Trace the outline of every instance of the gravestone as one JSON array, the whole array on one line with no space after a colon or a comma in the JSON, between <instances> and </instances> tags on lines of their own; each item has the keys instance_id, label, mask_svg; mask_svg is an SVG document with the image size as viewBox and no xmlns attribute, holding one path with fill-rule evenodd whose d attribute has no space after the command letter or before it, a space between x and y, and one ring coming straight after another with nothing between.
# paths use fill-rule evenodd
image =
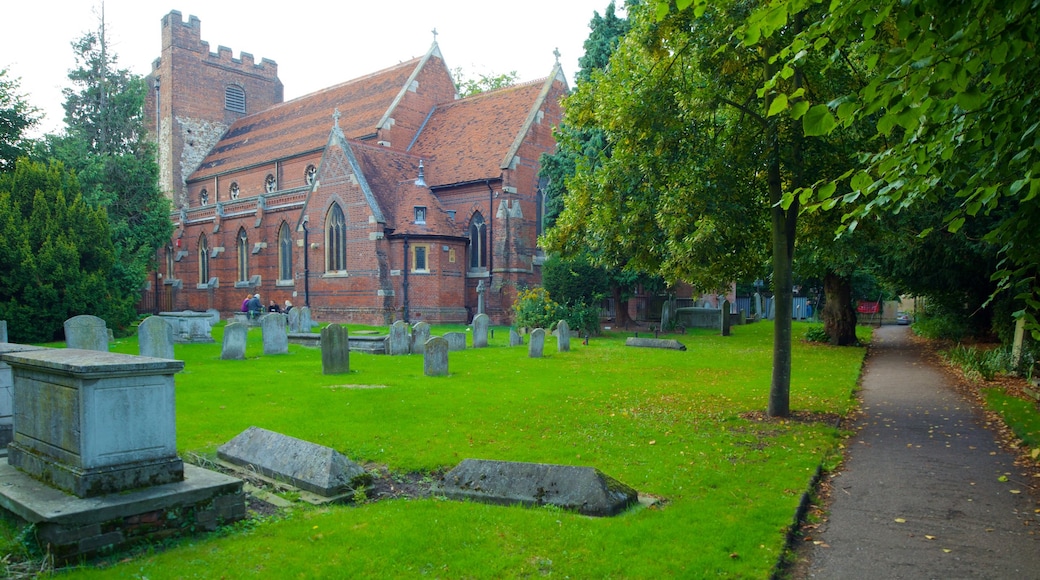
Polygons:
<instances>
[{"instance_id":1,"label":"gravestone","mask_svg":"<svg viewBox=\"0 0 1040 580\"><path fill-rule=\"evenodd\" d=\"M79 315L64 321L64 328L67 348L108 352L108 331L105 321L95 316L89 315Z\"/></svg>"},{"instance_id":2,"label":"gravestone","mask_svg":"<svg viewBox=\"0 0 1040 580\"><path fill-rule=\"evenodd\" d=\"M571 332L568 324L566 320L560 320L557 325L557 330L556 332L557 336L558 352L568 352L570 349L570 344Z\"/></svg>"},{"instance_id":3,"label":"gravestone","mask_svg":"<svg viewBox=\"0 0 1040 580\"><path fill-rule=\"evenodd\" d=\"M362 467L334 449L257 427L250 427L227 443L218 448L217 454L220 459L250 469L255 469L265 476L288 481L298 488L326 497L330 497L350 492L367 481L369 475Z\"/></svg>"},{"instance_id":4,"label":"gravestone","mask_svg":"<svg viewBox=\"0 0 1040 580\"><path fill-rule=\"evenodd\" d=\"M430 325L424 321L420 321L412 327L410 342L410 352L414 354L419 354L423 353L426 342L430 337Z\"/></svg>"},{"instance_id":5,"label":"gravestone","mask_svg":"<svg viewBox=\"0 0 1040 580\"><path fill-rule=\"evenodd\" d=\"M301 314L302 309L294 308L289 311L288 316L289 332L293 333L297 333L301 332L300 328Z\"/></svg>"},{"instance_id":6,"label":"gravestone","mask_svg":"<svg viewBox=\"0 0 1040 580\"><path fill-rule=\"evenodd\" d=\"M263 355L269 355L288 354L288 342L287 329L285 315L280 313L271 313L262 317L260 321L261 323L263 346Z\"/></svg>"},{"instance_id":7,"label":"gravestone","mask_svg":"<svg viewBox=\"0 0 1040 580\"><path fill-rule=\"evenodd\" d=\"M211 327L219 323L221 319L220 311L216 309L211 308L204 311L209 315L210 319L209 323Z\"/></svg>"},{"instance_id":8,"label":"gravestone","mask_svg":"<svg viewBox=\"0 0 1040 580\"><path fill-rule=\"evenodd\" d=\"M477 311L478 315L481 314L485 314L485 296L487 292L487 288L483 279L478 282L478 284L476 288L476 292L478 297L478 302Z\"/></svg>"},{"instance_id":9,"label":"gravestone","mask_svg":"<svg viewBox=\"0 0 1040 580\"><path fill-rule=\"evenodd\" d=\"M174 374L182 370L185 363L180 361L77 349L41 349L4 354L4 361L11 366L16 387L14 394L14 436L10 445L8 463L37 479L81 498L91 497L183 480L183 463L176 453Z\"/></svg>"},{"instance_id":10,"label":"gravestone","mask_svg":"<svg viewBox=\"0 0 1040 580\"><path fill-rule=\"evenodd\" d=\"M9 342L8 337L7 320L0 320L0 343L4 343Z\"/></svg>"},{"instance_id":11,"label":"gravestone","mask_svg":"<svg viewBox=\"0 0 1040 580\"><path fill-rule=\"evenodd\" d=\"M552 505L590 516L614 516L638 502L638 493L632 488L591 467L467 459L444 476L441 492L450 499L502 505L521 504L527 506Z\"/></svg>"},{"instance_id":12,"label":"gravestone","mask_svg":"<svg viewBox=\"0 0 1040 580\"><path fill-rule=\"evenodd\" d=\"M244 360L245 356L249 324L241 322L233 322L226 325L223 339L221 357L222 360Z\"/></svg>"},{"instance_id":13,"label":"gravestone","mask_svg":"<svg viewBox=\"0 0 1040 580\"><path fill-rule=\"evenodd\" d=\"M529 358L539 358L543 356L545 337L545 329L537 328L531 332L529 342Z\"/></svg>"},{"instance_id":14,"label":"gravestone","mask_svg":"<svg viewBox=\"0 0 1040 580\"><path fill-rule=\"evenodd\" d=\"M144 356L167 359L174 359L174 335L173 326L163 318L156 316L150 316L139 324L137 332L139 341L139 355Z\"/></svg>"},{"instance_id":15,"label":"gravestone","mask_svg":"<svg viewBox=\"0 0 1040 580\"><path fill-rule=\"evenodd\" d=\"M300 332L311 332L315 325L311 317L311 310L309 306L305 306L300 309Z\"/></svg>"},{"instance_id":16,"label":"gravestone","mask_svg":"<svg viewBox=\"0 0 1040 580\"><path fill-rule=\"evenodd\" d=\"M668 349L685 351L687 346L673 339L667 339L645 338L631 337L626 340L625 346L653 348Z\"/></svg>"},{"instance_id":17,"label":"gravestone","mask_svg":"<svg viewBox=\"0 0 1040 580\"><path fill-rule=\"evenodd\" d=\"M391 325L388 341L388 355L404 355L410 353L410 339L408 333L409 326L404 321L398 320Z\"/></svg>"},{"instance_id":18,"label":"gravestone","mask_svg":"<svg viewBox=\"0 0 1040 580\"><path fill-rule=\"evenodd\" d=\"M473 348L483 348L488 346L488 339L489 317L485 314L482 313L475 316L473 322Z\"/></svg>"},{"instance_id":19,"label":"gravestone","mask_svg":"<svg viewBox=\"0 0 1040 580\"><path fill-rule=\"evenodd\" d=\"M444 376L448 375L448 345L447 340L442 337L432 337L427 340L424 346L424 375L429 376Z\"/></svg>"},{"instance_id":20,"label":"gravestone","mask_svg":"<svg viewBox=\"0 0 1040 580\"><path fill-rule=\"evenodd\" d=\"M337 324L331 324L321 330L321 339L322 369L323 375L349 373L349 357L350 345L347 327Z\"/></svg>"},{"instance_id":21,"label":"gravestone","mask_svg":"<svg viewBox=\"0 0 1040 580\"><path fill-rule=\"evenodd\" d=\"M757 320L760 320L764 318L764 313L762 303L762 297L760 293L756 292L754 296L754 315Z\"/></svg>"},{"instance_id":22,"label":"gravestone","mask_svg":"<svg viewBox=\"0 0 1040 580\"><path fill-rule=\"evenodd\" d=\"M671 329L672 322L672 304L670 300L665 300L662 305L661 320L660 328L663 331Z\"/></svg>"},{"instance_id":23,"label":"gravestone","mask_svg":"<svg viewBox=\"0 0 1040 580\"><path fill-rule=\"evenodd\" d=\"M523 346L523 338L515 328L510 328L509 341L509 347L519 346Z\"/></svg>"},{"instance_id":24,"label":"gravestone","mask_svg":"<svg viewBox=\"0 0 1040 580\"><path fill-rule=\"evenodd\" d=\"M731 315L730 311L731 309L729 300L723 300L721 304L721 315L720 328L722 336L731 336Z\"/></svg>"},{"instance_id":25,"label":"gravestone","mask_svg":"<svg viewBox=\"0 0 1040 580\"><path fill-rule=\"evenodd\" d=\"M175 343L210 343L215 342L211 335L212 317L208 312L198 312L186 310L178 312L161 312L157 315L162 317L173 326Z\"/></svg>"},{"instance_id":26,"label":"gravestone","mask_svg":"<svg viewBox=\"0 0 1040 580\"><path fill-rule=\"evenodd\" d=\"M466 334L462 332L448 332L443 335L443 338L447 339L449 351L462 351L466 349Z\"/></svg>"}]
</instances>

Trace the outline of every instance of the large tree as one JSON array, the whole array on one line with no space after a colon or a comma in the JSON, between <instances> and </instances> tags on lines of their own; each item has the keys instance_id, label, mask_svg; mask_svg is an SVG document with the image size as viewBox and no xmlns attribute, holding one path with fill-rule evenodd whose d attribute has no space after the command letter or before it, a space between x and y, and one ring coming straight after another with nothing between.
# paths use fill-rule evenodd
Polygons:
<instances>
[{"instance_id":1,"label":"large tree","mask_svg":"<svg viewBox=\"0 0 1040 580\"><path fill-rule=\"evenodd\" d=\"M24 95L20 93L20 84L18 79L11 78L7 69L0 69L0 172L11 171L14 167L15 161L19 157L28 155L32 147L32 140L25 134L38 123L39 117L38 110L27 101Z\"/></svg>"},{"instance_id":2,"label":"large tree","mask_svg":"<svg viewBox=\"0 0 1040 580\"><path fill-rule=\"evenodd\" d=\"M147 89L142 78L118 67L118 57L110 50L103 12L97 30L87 33L72 44L78 66L68 74L73 86L64 90L67 131L64 135L52 137L49 142L51 155L77 172L85 200L92 205L107 210L117 257L112 276L118 291L112 298L118 305L108 322L117 328L126 327L136 317L135 306L158 249L168 242L172 227L169 217L170 204L158 187L158 173L154 145L147 140L144 125L144 100Z\"/></svg>"}]
</instances>

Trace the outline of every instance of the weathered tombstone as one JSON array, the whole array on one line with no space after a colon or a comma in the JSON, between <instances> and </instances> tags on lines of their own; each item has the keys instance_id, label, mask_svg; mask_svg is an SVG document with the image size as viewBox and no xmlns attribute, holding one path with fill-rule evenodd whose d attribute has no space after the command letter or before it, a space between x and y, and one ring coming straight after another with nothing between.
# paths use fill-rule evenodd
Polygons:
<instances>
[{"instance_id":1,"label":"weathered tombstone","mask_svg":"<svg viewBox=\"0 0 1040 580\"><path fill-rule=\"evenodd\" d=\"M426 342L430 337L430 325L424 321L420 321L412 327L411 335L410 352L417 354L423 353Z\"/></svg>"},{"instance_id":2,"label":"weathered tombstone","mask_svg":"<svg viewBox=\"0 0 1040 580\"><path fill-rule=\"evenodd\" d=\"M8 337L7 320L0 320L0 343L4 343L8 342Z\"/></svg>"},{"instance_id":3,"label":"weathered tombstone","mask_svg":"<svg viewBox=\"0 0 1040 580\"><path fill-rule=\"evenodd\" d=\"M668 349L686 351L686 346L676 340L672 339L642 338L636 337L631 337L626 340L625 346Z\"/></svg>"},{"instance_id":4,"label":"weathered tombstone","mask_svg":"<svg viewBox=\"0 0 1040 580\"><path fill-rule=\"evenodd\" d=\"M280 313L271 313L261 318L261 324L264 355L288 354L288 341L285 315Z\"/></svg>"},{"instance_id":5,"label":"weathered tombstone","mask_svg":"<svg viewBox=\"0 0 1040 580\"><path fill-rule=\"evenodd\" d=\"M723 300L721 304L721 315L720 328L722 336L730 336L731 332L731 308L728 300Z\"/></svg>"},{"instance_id":6,"label":"weathered tombstone","mask_svg":"<svg viewBox=\"0 0 1040 580\"><path fill-rule=\"evenodd\" d=\"M394 322L390 329L388 341L388 355L404 355L410 353L410 341L408 333L408 325L403 321L399 320Z\"/></svg>"},{"instance_id":7,"label":"weathered tombstone","mask_svg":"<svg viewBox=\"0 0 1040 580\"><path fill-rule=\"evenodd\" d=\"M174 337L173 326L163 318L156 316L150 316L139 324L137 332L139 341L139 355L144 356L167 359L174 359Z\"/></svg>"},{"instance_id":8,"label":"weathered tombstone","mask_svg":"<svg viewBox=\"0 0 1040 580\"><path fill-rule=\"evenodd\" d=\"M519 346L523 346L523 338L515 328L510 328L509 341L509 347Z\"/></svg>"},{"instance_id":9,"label":"weathered tombstone","mask_svg":"<svg viewBox=\"0 0 1040 580\"><path fill-rule=\"evenodd\" d=\"M214 326L221 321L220 311L216 309L211 308L204 311L209 315L210 319L210 327Z\"/></svg>"},{"instance_id":10,"label":"weathered tombstone","mask_svg":"<svg viewBox=\"0 0 1040 580\"><path fill-rule=\"evenodd\" d=\"M424 346L424 375L429 376L444 376L448 375L448 345L447 340L442 337L432 337L427 340Z\"/></svg>"},{"instance_id":11,"label":"weathered tombstone","mask_svg":"<svg viewBox=\"0 0 1040 580\"><path fill-rule=\"evenodd\" d=\"M322 369L323 375L349 373L349 353L350 347L348 331L347 327L337 324L331 324L321 330L321 341Z\"/></svg>"},{"instance_id":12,"label":"weathered tombstone","mask_svg":"<svg viewBox=\"0 0 1040 580\"><path fill-rule=\"evenodd\" d=\"M466 335L462 332L451 332L443 334L443 338L447 339L449 351L462 351L466 349Z\"/></svg>"},{"instance_id":13,"label":"weathered tombstone","mask_svg":"<svg viewBox=\"0 0 1040 580\"><path fill-rule=\"evenodd\" d=\"M175 343L211 343L215 340L211 337L212 317L208 312L198 312L186 310L177 312L161 312L157 315L162 317L173 326Z\"/></svg>"},{"instance_id":14,"label":"weathered tombstone","mask_svg":"<svg viewBox=\"0 0 1040 580\"><path fill-rule=\"evenodd\" d=\"M226 360L244 360L245 356L249 324L241 322L234 322L226 325L222 345L221 359Z\"/></svg>"},{"instance_id":15,"label":"weathered tombstone","mask_svg":"<svg viewBox=\"0 0 1040 580\"><path fill-rule=\"evenodd\" d=\"M483 348L488 346L488 339L489 317L485 314L482 313L475 316L473 322L473 348Z\"/></svg>"},{"instance_id":16,"label":"weathered tombstone","mask_svg":"<svg viewBox=\"0 0 1040 580\"><path fill-rule=\"evenodd\" d=\"M255 427L251 427L217 449L217 455L222 460L258 471L271 478L287 480L298 488L326 497L347 493L364 484L369 475L362 467L333 449L278 433Z\"/></svg>"},{"instance_id":17,"label":"weathered tombstone","mask_svg":"<svg viewBox=\"0 0 1040 580\"><path fill-rule=\"evenodd\" d=\"M590 516L614 516L638 502L638 493L632 488L591 467L467 459L444 476L442 490L445 496L452 499L502 505L520 504L528 506L552 505Z\"/></svg>"},{"instance_id":18,"label":"weathered tombstone","mask_svg":"<svg viewBox=\"0 0 1040 580\"><path fill-rule=\"evenodd\" d=\"M545 337L545 329L537 328L530 333L529 346L529 358L539 358L543 356Z\"/></svg>"},{"instance_id":19,"label":"weathered tombstone","mask_svg":"<svg viewBox=\"0 0 1040 580\"><path fill-rule=\"evenodd\" d=\"M67 348L108 352L108 331L105 321L95 316L89 315L79 315L64 321L64 328Z\"/></svg>"},{"instance_id":20,"label":"weathered tombstone","mask_svg":"<svg viewBox=\"0 0 1040 580\"><path fill-rule=\"evenodd\" d=\"M665 331L670 329L673 322L672 319L672 304L670 300L665 300L662 305L661 320L661 330Z\"/></svg>"},{"instance_id":21,"label":"weathered tombstone","mask_svg":"<svg viewBox=\"0 0 1040 580\"><path fill-rule=\"evenodd\" d=\"M476 288L476 292L478 296L478 304L477 311L478 315L481 314L485 314L485 296L487 291L487 287L483 279L478 282L478 284Z\"/></svg>"},{"instance_id":22,"label":"weathered tombstone","mask_svg":"<svg viewBox=\"0 0 1040 580\"><path fill-rule=\"evenodd\" d=\"M302 309L298 308L294 308L289 311L288 316L289 332L293 333L297 333L301 332L300 328L301 314Z\"/></svg>"},{"instance_id":23,"label":"weathered tombstone","mask_svg":"<svg viewBox=\"0 0 1040 580\"><path fill-rule=\"evenodd\" d=\"M311 317L311 310L309 306L305 306L300 309L300 332L311 332L315 325Z\"/></svg>"},{"instance_id":24,"label":"weathered tombstone","mask_svg":"<svg viewBox=\"0 0 1040 580\"><path fill-rule=\"evenodd\" d=\"M756 292L754 296L754 303L755 313L754 315L757 320L760 320L764 318L764 313L762 303L762 297L760 293Z\"/></svg>"},{"instance_id":25,"label":"weathered tombstone","mask_svg":"<svg viewBox=\"0 0 1040 580\"><path fill-rule=\"evenodd\" d=\"M13 435L13 380L13 373L11 367L0 358L0 449L6 453L7 444L11 442ZM0 341L0 355L9 352L20 352L38 350L45 347L9 343L5 341Z\"/></svg>"},{"instance_id":26,"label":"weathered tombstone","mask_svg":"<svg viewBox=\"0 0 1040 580\"><path fill-rule=\"evenodd\" d=\"M568 352L570 349L570 342L571 332L568 324L566 320L560 320L557 324L557 338L558 352Z\"/></svg>"}]
</instances>

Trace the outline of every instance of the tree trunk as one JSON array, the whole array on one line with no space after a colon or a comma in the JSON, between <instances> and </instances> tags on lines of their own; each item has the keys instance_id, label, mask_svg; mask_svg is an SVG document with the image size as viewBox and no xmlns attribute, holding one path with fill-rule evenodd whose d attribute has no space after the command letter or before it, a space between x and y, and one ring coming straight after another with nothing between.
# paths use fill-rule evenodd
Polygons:
<instances>
[{"instance_id":1,"label":"tree trunk","mask_svg":"<svg viewBox=\"0 0 1040 580\"><path fill-rule=\"evenodd\" d=\"M622 290L620 286L616 285L612 287L612 292L615 308L616 327L621 328L627 328L630 321L628 314L628 300L623 301L621 300Z\"/></svg>"},{"instance_id":2,"label":"tree trunk","mask_svg":"<svg viewBox=\"0 0 1040 580\"><path fill-rule=\"evenodd\" d=\"M830 344L837 346L849 346L857 344L856 329L857 316L855 309L852 305L851 290L851 281L849 277L840 276L832 272L828 272L824 278L824 287L825 301L822 314L825 331L830 338Z\"/></svg>"}]
</instances>

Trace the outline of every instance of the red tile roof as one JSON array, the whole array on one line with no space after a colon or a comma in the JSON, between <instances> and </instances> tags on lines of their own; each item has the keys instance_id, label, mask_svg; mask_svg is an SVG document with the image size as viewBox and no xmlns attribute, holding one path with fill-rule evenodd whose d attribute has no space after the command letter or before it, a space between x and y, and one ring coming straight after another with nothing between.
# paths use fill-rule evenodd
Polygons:
<instances>
[{"instance_id":1,"label":"red tile roof","mask_svg":"<svg viewBox=\"0 0 1040 580\"><path fill-rule=\"evenodd\" d=\"M432 187L501 177L501 163L521 130L546 81L542 79L480 94L437 107L408 152L421 156L426 162L426 180Z\"/></svg>"},{"instance_id":2,"label":"red tile roof","mask_svg":"<svg viewBox=\"0 0 1040 580\"><path fill-rule=\"evenodd\" d=\"M189 180L206 178L222 172L247 166L257 162L277 159L319 149L326 144L333 119L333 113L338 108L341 114L339 124L347 138L356 138L374 133L380 120L406 85L408 79L423 59L417 58L366 76L355 79L275 106L259 113L242 118L233 124L192 175Z\"/></svg>"}]
</instances>

